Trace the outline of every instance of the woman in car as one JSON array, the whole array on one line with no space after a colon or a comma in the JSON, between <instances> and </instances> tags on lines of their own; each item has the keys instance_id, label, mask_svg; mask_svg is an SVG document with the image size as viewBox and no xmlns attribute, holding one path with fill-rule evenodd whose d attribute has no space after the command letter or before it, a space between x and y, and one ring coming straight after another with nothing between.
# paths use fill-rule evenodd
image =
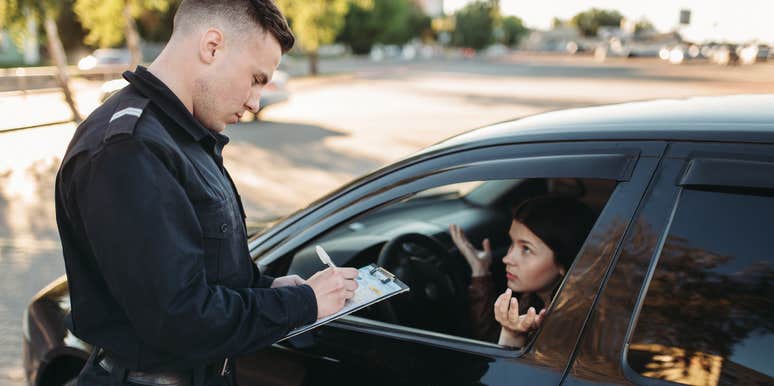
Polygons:
<instances>
[{"instance_id":1,"label":"woman in car","mask_svg":"<svg viewBox=\"0 0 774 386\"><path fill-rule=\"evenodd\" d=\"M550 302L563 278L587 236L596 218L592 210L576 199L565 197L538 197L526 201L512 209L512 221L509 231L511 245L502 260L504 264L507 284L506 290L495 299L496 294L490 271L492 256L490 241L485 239L482 246L484 250L479 250L470 243L461 228L454 224L449 225L452 239L471 267L472 278L469 290L470 312L474 338L487 341L496 341L503 346L522 347L531 333L541 326L545 313L545 308Z\"/></svg>"}]
</instances>

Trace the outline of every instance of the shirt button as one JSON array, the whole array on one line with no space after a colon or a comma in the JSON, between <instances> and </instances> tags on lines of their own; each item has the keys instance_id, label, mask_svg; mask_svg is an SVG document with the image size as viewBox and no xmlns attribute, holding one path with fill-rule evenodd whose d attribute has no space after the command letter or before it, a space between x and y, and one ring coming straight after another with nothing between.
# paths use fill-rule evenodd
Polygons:
<instances>
[{"instance_id":1,"label":"shirt button","mask_svg":"<svg viewBox=\"0 0 774 386\"><path fill-rule=\"evenodd\" d=\"M220 228L220 229L222 233L226 233L228 230L228 224L224 223L223 223Z\"/></svg>"}]
</instances>

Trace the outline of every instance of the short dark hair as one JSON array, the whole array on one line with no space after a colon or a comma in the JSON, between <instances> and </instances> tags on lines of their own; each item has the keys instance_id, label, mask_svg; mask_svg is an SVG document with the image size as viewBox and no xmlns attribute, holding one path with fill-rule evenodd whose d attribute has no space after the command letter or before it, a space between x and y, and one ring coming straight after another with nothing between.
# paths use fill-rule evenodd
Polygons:
<instances>
[{"instance_id":1,"label":"short dark hair","mask_svg":"<svg viewBox=\"0 0 774 386\"><path fill-rule=\"evenodd\" d=\"M173 24L173 31L187 28L198 20L202 20L213 16L228 20L230 26L238 27L242 24L251 22L260 26L263 30L272 34L279 43L283 53L288 52L295 45L295 38L285 18L273 0L183 0L176 12Z\"/></svg>"}]
</instances>

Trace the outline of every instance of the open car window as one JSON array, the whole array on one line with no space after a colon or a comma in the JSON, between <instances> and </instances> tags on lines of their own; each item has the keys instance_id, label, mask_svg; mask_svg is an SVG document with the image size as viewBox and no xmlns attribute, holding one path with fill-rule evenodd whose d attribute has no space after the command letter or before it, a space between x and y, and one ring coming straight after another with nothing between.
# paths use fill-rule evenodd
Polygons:
<instances>
[{"instance_id":1,"label":"open car window","mask_svg":"<svg viewBox=\"0 0 774 386\"><path fill-rule=\"evenodd\" d=\"M502 260L511 243L508 232L512 219L510 207L531 198L550 196L572 197L589 207L596 215L602 211L616 185L615 180L560 178L526 178L477 181L444 185L403 196L348 220L313 239L291 253L288 273L308 277L324 267L317 257L314 248L318 244L323 246L337 265L359 267L374 263L380 263L397 275L412 288L410 292L354 313L356 317L493 344L498 338L484 338L479 332L482 320L470 320L477 315L471 313L475 305L471 303L471 269L452 241L449 232L449 224L455 224L461 227L472 244L481 248L483 238L489 238L492 248L491 295L502 293L506 287L505 269ZM494 297L485 297L485 308L493 307ZM494 325L499 330L496 320L484 320L484 324Z\"/></svg>"}]
</instances>

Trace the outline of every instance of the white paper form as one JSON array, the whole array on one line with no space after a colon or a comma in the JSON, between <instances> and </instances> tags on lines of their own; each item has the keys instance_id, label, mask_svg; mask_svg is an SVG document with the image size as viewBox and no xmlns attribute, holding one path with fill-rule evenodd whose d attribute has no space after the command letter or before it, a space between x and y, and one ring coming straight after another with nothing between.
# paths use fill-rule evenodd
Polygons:
<instances>
[{"instance_id":1,"label":"white paper form","mask_svg":"<svg viewBox=\"0 0 774 386\"><path fill-rule=\"evenodd\" d=\"M379 267L374 264L369 265L358 269L358 276L356 279L358 287L353 297L347 300L343 308L338 312L332 315L318 319L313 323L295 329L289 332L281 341L297 335L368 306L403 292L409 291L409 287L385 269Z\"/></svg>"}]
</instances>

